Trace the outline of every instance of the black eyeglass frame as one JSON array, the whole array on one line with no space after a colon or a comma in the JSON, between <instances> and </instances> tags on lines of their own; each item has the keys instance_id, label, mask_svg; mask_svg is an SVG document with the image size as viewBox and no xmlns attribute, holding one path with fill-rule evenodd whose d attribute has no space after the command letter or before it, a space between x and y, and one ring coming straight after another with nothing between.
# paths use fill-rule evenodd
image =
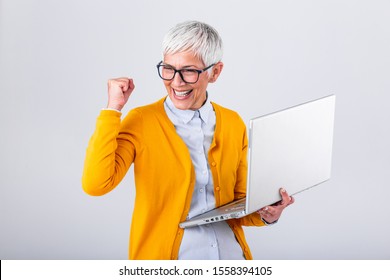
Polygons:
<instances>
[{"instance_id":1,"label":"black eyeglass frame","mask_svg":"<svg viewBox=\"0 0 390 280\"><path fill-rule=\"evenodd\" d=\"M216 65L216 63L212 64L209 66L205 68L200 70L196 69L190 69L196 71L198 74L198 76L195 82L187 82L184 78L182 73L180 72L183 70L188 70L186 69L180 69L178 70L174 68L171 66L173 71L174 71L173 77L170 79L163 78L160 73L159 67L160 68L161 66L165 66L167 65L162 62L164 61L160 61L156 66L157 68L159 77L164 80L169 81L173 80L175 77L176 73L179 73L180 76L183 81L188 84L195 84L199 79L200 74L206 71L212 67Z\"/></svg>"}]
</instances>

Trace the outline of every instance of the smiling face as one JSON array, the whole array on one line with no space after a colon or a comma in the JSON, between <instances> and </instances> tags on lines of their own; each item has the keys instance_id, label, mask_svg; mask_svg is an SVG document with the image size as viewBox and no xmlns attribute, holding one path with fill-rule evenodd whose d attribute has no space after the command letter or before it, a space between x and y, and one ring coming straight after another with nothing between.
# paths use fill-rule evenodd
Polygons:
<instances>
[{"instance_id":1,"label":"smiling face","mask_svg":"<svg viewBox=\"0 0 390 280\"><path fill-rule=\"evenodd\" d=\"M197 110L202 106L206 99L206 92L208 84L216 81L221 71L223 66L222 62L218 62L212 69L210 74L206 72L200 73L198 81L194 84L189 84L184 82L177 72L173 80L169 81L164 80L164 84L167 90L169 97L177 109L184 110ZM165 55L163 60L164 64L171 66L177 70L184 69L194 69L201 70L208 66L203 64L203 62L196 57L192 52L180 52L178 53Z\"/></svg>"}]
</instances>

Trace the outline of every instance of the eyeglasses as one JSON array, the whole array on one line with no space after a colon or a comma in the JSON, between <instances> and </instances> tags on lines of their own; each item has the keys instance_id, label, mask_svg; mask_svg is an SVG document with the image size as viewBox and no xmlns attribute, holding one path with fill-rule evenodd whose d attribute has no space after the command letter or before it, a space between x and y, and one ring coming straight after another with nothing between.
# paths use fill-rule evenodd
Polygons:
<instances>
[{"instance_id":1,"label":"eyeglasses","mask_svg":"<svg viewBox=\"0 0 390 280\"><path fill-rule=\"evenodd\" d=\"M199 78L199 75L209 69L215 65L215 63L201 70L196 69L186 68L178 70L173 67L169 65L164 64L161 60L157 65L158 73L161 79L169 81L174 79L174 78L177 72L180 76L183 81L188 84L193 84L197 82Z\"/></svg>"}]
</instances>

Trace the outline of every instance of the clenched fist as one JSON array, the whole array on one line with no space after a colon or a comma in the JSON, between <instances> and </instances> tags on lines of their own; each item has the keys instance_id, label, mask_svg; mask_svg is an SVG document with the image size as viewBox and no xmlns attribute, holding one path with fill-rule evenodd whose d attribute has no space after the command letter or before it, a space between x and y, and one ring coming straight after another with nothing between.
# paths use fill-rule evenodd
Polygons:
<instances>
[{"instance_id":1,"label":"clenched fist","mask_svg":"<svg viewBox=\"0 0 390 280\"><path fill-rule=\"evenodd\" d=\"M112 79L108 80L108 103L107 108L115 109L120 111L128 101L129 97L133 91L135 87L132 79L127 78L123 77L124 78L120 78Z\"/></svg>"}]
</instances>

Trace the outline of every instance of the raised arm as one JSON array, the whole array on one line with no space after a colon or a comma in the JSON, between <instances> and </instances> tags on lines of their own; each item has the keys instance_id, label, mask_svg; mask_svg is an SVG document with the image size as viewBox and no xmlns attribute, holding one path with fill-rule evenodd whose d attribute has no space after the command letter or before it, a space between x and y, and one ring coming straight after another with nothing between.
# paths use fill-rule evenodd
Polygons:
<instances>
[{"instance_id":1,"label":"raised arm","mask_svg":"<svg viewBox=\"0 0 390 280\"><path fill-rule=\"evenodd\" d=\"M85 192L91 195L102 195L110 191L117 186L123 178L134 159L135 152L130 133L123 135L120 134L121 120L121 110L127 102L134 89L134 84L132 79L124 78L117 79L112 79L108 81L108 104L106 109L103 109L97 119L95 131L89 142L86 154L82 179L82 186Z\"/></svg>"}]
</instances>

